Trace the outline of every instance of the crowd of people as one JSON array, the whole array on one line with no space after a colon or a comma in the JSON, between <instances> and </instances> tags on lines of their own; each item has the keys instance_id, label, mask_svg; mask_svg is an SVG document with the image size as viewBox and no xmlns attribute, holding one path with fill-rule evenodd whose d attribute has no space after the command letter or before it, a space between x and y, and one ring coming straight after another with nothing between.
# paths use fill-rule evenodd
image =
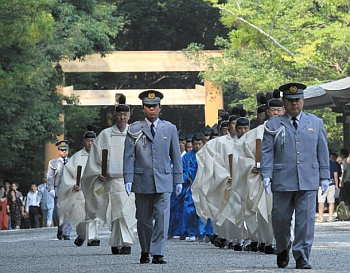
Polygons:
<instances>
[{"instance_id":1,"label":"crowd of people","mask_svg":"<svg viewBox=\"0 0 350 273\"><path fill-rule=\"evenodd\" d=\"M24 197L22 192L18 190L18 183L11 183L7 180L4 181L4 186L0 186L0 230L24 229L46 227L51 227L53 222L52 217L52 212L54 207L53 203L48 196L47 188L46 173L43 173L43 183L40 184L32 183L28 192Z\"/></svg>"},{"instance_id":2,"label":"crowd of people","mask_svg":"<svg viewBox=\"0 0 350 273\"><path fill-rule=\"evenodd\" d=\"M328 150L327 139L322 120L303 111L305 85L298 83L289 83L270 93L259 96L256 120L250 122L242 105L238 105L222 116L218 124L190 134L176 128L172 123L159 119L163 94L155 90L144 91L138 96L142 102L145 119L129 124L130 108L126 103L125 96L121 96L114 112L114 125L97 135L90 126L83 136L83 149L68 158L70 141L62 140L57 142L58 157L50 160L41 185L32 184L26 198L18 191L18 184L6 181L0 192L0 229L17 229L23 227L23 219L27 219L30 228L57 226L57 239L62 240L71 240L71 229L76 229L75 246L82 246L86 240L88 246L100 246L99 228L104 222L111 231L109 243L113 255L129 255L135 239L132 227L136 224L141 250L140 263L149 263L166 264L165 252L167 239L177 238L181 240L210 242L220 248L277 254L277 267L284 268L289 264L289 252L291 248L296 262L296 268L305 269L311 268L309 261L314 232L314 222L324 222L323 215L326 202L329 212L328 222L334 221L335 197L342 187L340 198L349 203L350 190L350 158L347 149L341 149L340 156ZM317 201L319 215L315 220Z\"/></svg>"}]
</instances>

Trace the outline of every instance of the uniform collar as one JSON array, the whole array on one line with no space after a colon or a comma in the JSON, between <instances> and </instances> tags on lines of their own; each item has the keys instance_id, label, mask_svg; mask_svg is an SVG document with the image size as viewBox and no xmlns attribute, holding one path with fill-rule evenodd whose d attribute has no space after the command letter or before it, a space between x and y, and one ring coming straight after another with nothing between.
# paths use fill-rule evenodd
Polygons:
<instances>
[{"instance_id":1,"label":"uniform collar","mask_svg":"<svg viewBox=\"0 0 350 273\"><path fill-rule=\"evenodd\" d=\"M159 118L157 118L153 123L155 128L157 128L158 122L159 122ZM145 120L149 127L151 126L152 122L150 122L146 117Z\"/></svg>"},{"instance_id":2,"label":"uniform collar","mask_svg":"<svg viewBox=\"0 0 350 273\"><path fill-rule=\"evenodd\" d=\"M303 112L301 111L298 116L296 116L297 121L300 121L300 119L302 115ZM287 113L286 113L288 118L291 119L292 119L292 116Z\"/></svg>"}]
</instances>

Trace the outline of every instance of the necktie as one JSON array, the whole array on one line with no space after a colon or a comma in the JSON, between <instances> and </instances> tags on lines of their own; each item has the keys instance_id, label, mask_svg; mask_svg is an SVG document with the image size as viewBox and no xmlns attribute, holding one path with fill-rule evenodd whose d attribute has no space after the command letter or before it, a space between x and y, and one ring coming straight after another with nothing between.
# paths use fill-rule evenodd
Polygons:
<instances>
[{"instance_id":1,"label":"necktie","mask_svg":"<svg viewBox=\"0 0 350 273\"><path fill-rule=\"evenodd\" d=\"M151 129L151 133L154 138L155 135L154 126L153 122L150 127Z\"/></svg>"},{"instance_id":2,"label":"necktie","mask_svg":"<svg viewBox=\"0 0 350 273\"><path fill-rule=\"evenodd\" d=\"M297 130L298 126L297 121L296 123L297 119L296 117L292 117L293 122L292 123L295 129Z\"/></svg>"},{"instance_id":3,"label":"necktie","mask_svg":"<svg viewBox=\"0 0 350 273\"><path fill-rule=\"evenodd\" d=\"M63 160L64 166L67 162L66 158L63 158Z\"/></svg>"}]
</instances>

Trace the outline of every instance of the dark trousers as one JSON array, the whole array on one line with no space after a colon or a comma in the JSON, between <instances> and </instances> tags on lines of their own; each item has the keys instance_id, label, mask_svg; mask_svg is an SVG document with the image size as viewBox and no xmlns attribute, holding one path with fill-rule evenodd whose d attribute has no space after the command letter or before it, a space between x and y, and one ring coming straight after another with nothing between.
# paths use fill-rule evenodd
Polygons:
<instances>
[{"instance_id":1,"label":"dark trousers","mask_svg":"<svg viewBox=\"0 0 350 273\"><path fill-rule=\"evenodd\" d=\"M347 205L350 205L350 182L346 181L344 184L344 187L342 189L342 197Z\"/></svg>"},{"instance_id":2,"label":"dark trousers","mask_svg":"<svg viewBox=\"0 0 350 273\"><path fill-rule=\"evenodd\" d=\"M39 222L39 208L36 206L29 206L29 212L30 224L31 228L38 228L40 227Z\"/></svg>"},{"instance_id":3,"label":"dark trousers","mask_svg":"<svg viewBox=\"0 0 350 273\"><path fill-rule=\"evenodd\" d=\"M69 237L70 237L71 230L72 228L70 222L68 221L60 225L59 220L58 212L57 207L58 197L55 197L54 200L54 204L55 204L53 212L53 216L54 226L57 226L58 228L58 235L63 235Z\"/></svg>"}]
</instances>

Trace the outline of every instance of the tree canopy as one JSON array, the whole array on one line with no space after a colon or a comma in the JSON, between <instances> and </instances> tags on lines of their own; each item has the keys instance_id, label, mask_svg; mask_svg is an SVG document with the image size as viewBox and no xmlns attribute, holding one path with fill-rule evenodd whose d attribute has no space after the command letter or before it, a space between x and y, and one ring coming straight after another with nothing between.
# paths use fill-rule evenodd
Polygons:
<instances>
[{"instance_id":1,"label":"tree canopy","mask_svg":"<svg viewBox=\"0 0 350 273\"><path fill-rule=\"evenodd\" d=\"M45 143L57 140L56 136L64 132L59 116L64 113L63 100L67 103L75 103L76 99L63 97L57 90L57 86L64 84L64 78L58 63L62 58L74 59L83 57L90 53L97 52L104 54L114 49L114 45L110 41L122 28L122 18L114 15L116 7L107 1L100 1L86 0L82 1L46 0L29 1L25 0L0 0L0 7L0 106L1 112L0 141L3 145L3 155L0 159L1 176L17 182L25 181L37 181L44 168L43 160Z\"/></svg>"},{"instance_id":2,"label":"tree canopy","mask_svg":"<svg viewBox=\"0 0 350 273\"><path fill-rule=\"evenodd\" d=\"M350 21L349 5L348 1L299 1L283 0L275 1L271 0L263 1L230 1L224 4L219 4L215 1L211 1L221 12L221 20L230 30L228 39L218 38L217 43L227 49L227 55L223 62L225 69L221 74L223 79L230 77L238 81L245 92L253 93L257 90L261 91L270 90L276 87L276 83L283 83L289 81L302 81L309 85L345 77L349 74L349 57L350 53L348 44Z\"/></svg>"},{"instance_id":3,"label":"tree canopy","mask_svg":"<svg viewBox=\"0 0 350 273\"><path fill-rule=\"evenodd\" d=\"M76 89L109 89L150 87L159 88L168 86L186 88L200 82L195 73L134 73L113 75L106 73L62 73L59 63L62 59L83 60L86 55L97 52L103 56L114 50L161 50L224 49L224 58L210 61L214 69L202 74L203 79L209 79L223 89L226 106L242 102L254 112L256 106L255 93L271 91L287 81L298 81L311 85L349 76L349 35L350 17L348 0L316 0L312 1L270 0L263 1L203 0L116 0L0 0L0 140L3 145L3 155L0 159L0 180L5 178L20 183L40 182L40 175L44 168L44 143L56 141L58 135L64 134L78 142L85 129L85 121L99 122L100 114L105 108L74 107L80 103L76 97L63 97L56 87L73 84ZM334 113L327 109L321 109L316 113L325 119L329 136L333 138L334 149L341 141L341 125L335 123ZM66 113L65 128L58 117Z\"/></svg>"},{"instance_id":4,"label":"tree canopy","mask_svg":"<svg viewBox=\"0 0 350 273\"><path fill-rule=\"evenodd\" d=\"M0 159L0 178L27 184L41 181L41 173L44 169L44 155L45 143L57 141L57 136L64 134L78 142L85 129L85 121L92 121L98 123L100 112L105 109L82 107L66 107L80 103L76 97L66 98L59 93L57 87L66 85L67 81L82 89L125 88L138 85L149 86L156 83L165 86L167 82L172 85L179 84L187 87L197 76L188 74L164 75L157 73L140 75L120 75L116 77L104 74L72 75L63 74L59 63L62 59L75 60L83 60L86 55L98 52L103 56L114 50L181 50L193 41L203 44L210 48L215 48L214 39L218 32L224 35L227 31L219 20L219 11L213 8L210 3L199 0L181 1L175 0L164 1L138 0L133 1L89 0L0 0L0 105L1 113L0 140L3 144L3 155ZM59 117L66 114L65 128Z\"/></svg>"},{"instance_id":5,"label":"tree canopy","mask_svg":"<svg viewBox=\"0 0 350 273\"><path fill-rule=\"evenodd\" d=\"M242 1L229 0L223 3L214 0L210 1L221 13L221 22L230 29L228 37L220 37L216 38L216 44L224 50L224 57L216 60L210 60L220 69L213 69L203 74L204 78L212 80L219 86L238 83L239 94L248 97L249 105L256 105L255 95L259 92L270 92L287 82L302 82L309 86L318 84L346 77L350 74L349 65L350 49L348 43L350 36L350 6L348 1L336 0L294 1L290 0ZM316 111L321 118L330 121L329 115L332 119L331 126L327 126L332 148L339 149L338 145L342 142L341 124L335 124L335 114L323 109ZM232 101L234 105L241 97Z\"/></svg>"}]
</instances>

